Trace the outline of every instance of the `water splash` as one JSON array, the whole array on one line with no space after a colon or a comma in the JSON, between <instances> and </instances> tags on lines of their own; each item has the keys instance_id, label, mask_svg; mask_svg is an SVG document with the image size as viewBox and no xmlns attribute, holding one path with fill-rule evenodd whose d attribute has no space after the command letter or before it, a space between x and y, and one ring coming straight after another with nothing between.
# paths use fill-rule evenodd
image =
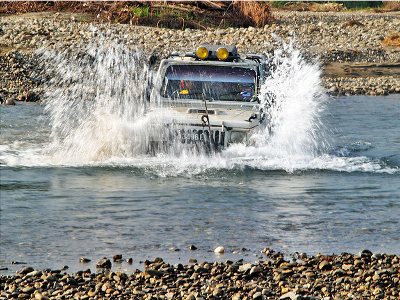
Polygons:
<instances>
[{"instance_id":1,"label":"water splash","mask_svg":"<svg viewBox=\"0 0 400 300\"><path fill-rule=\"evenodd\" d=\"M283 170L287 172L310 170L321 170L373 172L397 172L380 161L363 156L351 157L353 153L364 148L357 145L330 154L330 134L324 127L322 113L327 100L321 85L321 69L318 62L305 60L300 50L295 48L293 43L286 44L282 41L272 57L273 67L261 90L260 105L270 122L253 135L254 146L234 145L226 150L212 155L182 151L168 154L158 153L154 156L147 154L150 133L163 133L162 119L168 115L147 113L161 106L157 97L148 102L152 72L148 67L144 53L137 49L131 49L109 33L98 33L94 30L93 37L83 43L77 44L72 48L53 50L45 49L41 51L44 72L49 79L44 100L45 112L43 126L47 126L47 117L51 127L50 140L33 146L25 151L12 144L2 146L0 159L11 165L117 165L139 167L152 176L191 176L221 170L241 170L248 168L263 170ZM271 93L275 96L271 104Z\"/></svg>"},{"instance_id":2,"label":"water splash","mask_svg":"<svg viewBox=\"0 0 400 300\"><path fill-rule=\"evenodd\" d=\"M68 158L72 161L105 161L113 157L133 158L145 154L150 132L154 134L155 129L150 127L152 114L144 115L150 105L147 98L149 91L149 81L150 73L145 61L143 53L137 50L130 50L123 44L109 36L100 36L84 45L77 45L78 51L67 50L52 52L48 51L43 54L47 72L51 77L50 83L51 89L46 95L46 109L51 116L52 130L52 142L48 148L56 162ZM321 135L321 123L318 112L322 109L323 93L320 84L320 69L317 63L307 63L303 58L300 51L294 48L292 44L284 44L275 53L272 60L274 67L261 90L261 107L266 111L270 126L264 127L253 136L256 147L246 147L246 156L267 159L276 158L307 157L316 155L325 140ZM242 145L237 145L228 151L227 155L218 155L218 159L229 159L233 156L241 157ZM271 107L267 107L267 95L274 93L274 102ZM179 155L187 157L191 162L190 153L179 151ZM155 106L160 105L155 101Z\"/></svg>"},{"instance_id":3,"label":"water splash","mask_svg":"<svg viewBox=\"0 0 400 300\"><path fill-rule=\"evenodd\" d=\"M53 163L103 161L115 157L131 157L136 153L142 152L148 139L147 118L144 113L151 107L148 97L150 73L145 56L141 51L129 49L123 42L119 41L110 34L102 34L92 38L88 42L75 45L75 51L70 48L62 50L47 50L42 55L43 68L50 79L48 83L45 97L45 110L50 116L52 128L51 142L45 150L53 159Z\"/></svg>"},{"instance_id":4,"label":"water splash","mask_svg":"<svg viewBox=\"0 0 400 300\"><path fill-rule=\"evenodd\" d=\"M261 105L266 107L265 110L270 120L270 126L267 133L264 129L257 137L257 146L266 146L283 155L315 155L327 149L328 145L326 131L323 127L320 114L324 108L326 100L321 84L321 69L318 61L308 62L304 59L300 50L295 48L293 42L288 44L283 43L281 48L277 49L272 58L271 76L267 77L265 83L261 89ZM270 94L274 95L273 104L270 103Z\"/></svg>"}]
</instances>

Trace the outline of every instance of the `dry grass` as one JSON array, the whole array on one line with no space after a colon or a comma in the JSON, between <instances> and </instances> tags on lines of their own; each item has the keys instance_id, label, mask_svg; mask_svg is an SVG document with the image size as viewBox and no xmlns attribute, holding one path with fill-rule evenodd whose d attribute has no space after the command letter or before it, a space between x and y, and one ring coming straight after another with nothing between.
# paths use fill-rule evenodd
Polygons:
<instances>
[{"instance_id":1,"label":"dry grass","mask_svg":"<svg viewBox=\"0 0 400 300\"><path fill-rule=\"evenodd\" d=\"M329 2L325 3L318 3L310 1L289 1L281 5L273 5L273 6L275 10L298 11L324 12L332 12L332 11L336 12L345 11L346 9L343 4Z\"/></svg>"},{"instance_id":2,"label":"dry grass","mask_svg":"<svg viewBox=\"0 0 400 300\"><path fill-rule=\"evenodd\" d=\"M383 1L384 8L383 9L384 12L396 11L400 11L400 1Z\"/></svg>"},{"instance_id":3,"label":"dry grass","mask_svg":"<svg viewBox=\"0 0 400 300\"><path fill-rule=\"evenodd\" d=\"M355 25L360 26L365 26L364 24L359 21L355 20L351 20L349 21L348 21L342 24L342 27L357 26Z\"/></svg>"},{"instance_id":4,"label":"dry grass","mask_svg":"<svg viewBox=\"0 0 400 300\"><path fill-rule=\"evenodd\" d=\"M199 28L203 29L207 28L226 27L245 27L249 26L260 27L268 23L273 21L269 3L264 2L250 1L87 1L85 2L75 1L1 1L0 10L0 14L18 14L32 12L41 12L46 11L84 13L93 16L96 20L117 23L142 25L172 28Z\"/></svg>"},{"instance_id":5,"label":"dry grass","mask_svg":"<svg viewBox=\"0 0 400 300\"><path fill-rule=\"evenodd\" d=\"M235 1L235 5L243 15L244 17L249 19L250 23L253 23L257 27L263 27L268 23L272 23L273 19L271 12L270 6L264 2L252 1Z\"/></svg>"},{"instance_id":6,"label":"dry grass","mask_svg":"<svg viewBox=\"0 0 400 300\"><path fill-rule=\"evenodd\" d=\"M400 47L400 34L392 34L384 39L382 43L383 45L388 46Z\"/></svg>"},{"instance_id":7,"label":"dry grass","mask_svg":"<svg viewBox=\"0 0 400 300\"><path fill-rule=\"evenodd\" d=\"M313 4L310 10L312 11L321 12L338 12L346 10L344 9L346 8L342 5L344 4L335 3L331 3L329 2L327 3L323 3L321 4L317 3L313 3Z\"/></svg>"}]
</instances>

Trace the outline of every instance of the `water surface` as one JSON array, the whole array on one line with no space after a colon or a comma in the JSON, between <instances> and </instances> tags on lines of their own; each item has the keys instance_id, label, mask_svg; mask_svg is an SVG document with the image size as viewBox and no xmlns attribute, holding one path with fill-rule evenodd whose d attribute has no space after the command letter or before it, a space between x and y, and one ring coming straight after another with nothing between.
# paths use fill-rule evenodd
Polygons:
<instances>
[{"instance_id":1,"label":"water surface","mask_svg":"<svg viewBox=\"0 0 400 300\"><path fill-rule=\"evenodd\" d=\"M81 56L77 59L64 53L43 53L53 79L42 104L24 103L0 108L1 224L0 266L9 268L5 273L11 273L22 268L11 261L23 262L37 269L70 267L69 272L95 267L95 263L103 256L110 257L120 253L125 258L133 257L134 264L114 264L114 269L132 270L144 267L141 261L162 257L170 263L188 263L189 258L207 261L244 259L250 262L262 259L261 250L267 247L290 254L298 252L331 254L345 252L356 253L361 250L399 254L400 244L400 95L380 97L360 96L328 98L321 88L319 63L306 63L297 50L288 48L281 53L277 52L275 61L279 66L263 88L263 93L272 90L276 97L276 104L267 116L272 119L273 135L266 129L255 135L257 147L238 145L211 156L186 153L149 155L142 149L150 128L146 114L149 104L142 98L147 87L143 78L149 71L140 64L140 56L118 44L104 48L89 44L86 52L90 57ZM212 250L217 246L225 246L225 255L215 255ZM79 264L80 256L92 259L89 264ZM188 249L192 244L197 247L196 252ZM110 65L119 67L117 73Z\"/></svg>"}]
</instances>

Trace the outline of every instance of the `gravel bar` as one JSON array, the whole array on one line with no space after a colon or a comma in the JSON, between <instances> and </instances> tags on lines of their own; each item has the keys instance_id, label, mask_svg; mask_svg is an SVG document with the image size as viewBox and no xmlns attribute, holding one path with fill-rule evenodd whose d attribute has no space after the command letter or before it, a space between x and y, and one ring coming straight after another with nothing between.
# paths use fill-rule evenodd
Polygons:
<instances>
[{"instance_id":1,"label":"gravel bar","mask_svg":"<svg viewBox=\"0 0 400 300\"><path fill-rule=\"evenodd\" d=\"M374 254L365 249L356 255L345 253L338 255L325 255L309 256L297 253L287 260L283 254L266 248L262 251L265 259L254 264L245 263L241 260L210 263L206 262L198 263L192 260L188 265L179 264L173 265L164 262L162 258L144 262L144 271L138 270L130 274L110 271L112 263L108 258L102 258L97 264L98 268L94 274L90 269L70 274L57 270L35 270L31 267L26 267L15 275L4 276L0 274L0 299L153 299L184 299L188 300L215 299L266 299L293 300L312 299L316 300L381 299L392 300L400 298L399 270L399 256L392 254Z\"/></svg>"},{"instance_id":2,"label":"gravel bar","mask_svg":"<svg viewBox=\"0 0 400 300\"><path fill-rule=\"evenodd\" d=\"M329 69L329 74L323 74L322 81L327 92L334 95L349 95L358 94L381 95L400 93L400 47L384 47L382 42L386 36L400 31L400 13L332 12L273 12L277 21L262 28L233 28L210 30L200 30L192 29L178 30L119 24L101 23L88 20L87 16L77 14L45 12L20 15L3 16L0 21L0 95L1 101L37 101L41 92L41 81L37 74L37 57L34 51L43 46L51 48L69 48L73 49L73 45L92 38L94 27L100 32L107 32L130 47L143 49L148 55L155 54L160 58L167 56L173 50L193 50L202 42L237 45L239 52L246 53L273 55L274 49L281 46L283 41L288 42L294 39L294 45L302 50L306 58L318 57L322 67ZM345 73L351 64L357 64L358 72ZM390 65L387 69L375 71L383 64Z\"/></svg>"}]
</instances>

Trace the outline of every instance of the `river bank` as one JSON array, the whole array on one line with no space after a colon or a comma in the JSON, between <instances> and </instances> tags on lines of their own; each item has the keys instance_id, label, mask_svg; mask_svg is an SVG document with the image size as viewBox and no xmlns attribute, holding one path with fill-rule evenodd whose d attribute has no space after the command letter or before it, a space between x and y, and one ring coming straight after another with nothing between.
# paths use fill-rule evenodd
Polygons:
<instances>
[{"instance_id":1,"label":"river bank","mask_svg":"<svg viewBox=\"0 0 400 300\"><path fill-rule=\"evenodd\" d=\"M67 274L60 270L35 270L30 267L26 267L15 275L9 276L0 275L1 292L0 299L71 299L191 299L277 299L281 300L288 299L336 299L396 299L400 298L399 281L399 257L392 254L374 254L365 249L356 255L345 253L338 255L325 255L309 256L296 253L289 261L280 253L266 248L262 252L265 259L253 264L241 261L201 262L191 260L186 264L171 265L160 258L144 262L144 270L137 270L131 274L110 271L111 265L122 258L119 254L114 257L114 262L103 257L97 264L100 268L95 273L89 269L72 274Z\"/></svg>"},{"instance_id":2,"label":"river bank","mask_svg":"<svg viewBox=\"0 0 400 300\"><path fill-rule=\"evenodd\" d=\"M383 41L389 35L397 32L400 25L400 12L387 13L353 12L274 12L276 21L261 28L233 28L210 30L187 29L183 30L95 22L86 15L69 13L42 12L19 15L2 16L0 23L0 63L2 72L0 82L0 97L4 100L35 101L40 98L42 79L37 66L38 58L34 52L42 46L60 49L67 48L74 49L74 44L88 40L99 34L107 32L132 48L142 49L147 55L155 54L160 58L166 57L173 50L193 50L202 42L228 44L235 44L241 53L261 53L271 57L277 47L282 47L282 42L291 43L301 50L306 58L318 58L323 69L322 84L327 91L334 95L349 95L356 94L385 95L400 92L400 47L384 46Z\"/></svg>"}]
</instances>

